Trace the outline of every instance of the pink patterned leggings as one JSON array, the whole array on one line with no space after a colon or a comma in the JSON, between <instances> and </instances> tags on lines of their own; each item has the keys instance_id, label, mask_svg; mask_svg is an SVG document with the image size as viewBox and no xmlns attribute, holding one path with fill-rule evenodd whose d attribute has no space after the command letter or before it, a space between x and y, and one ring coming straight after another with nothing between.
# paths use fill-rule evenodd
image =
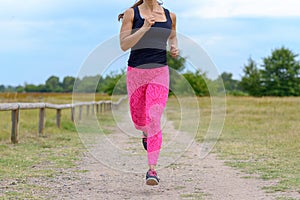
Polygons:
<instances>
[{"instance_id":1,"label":"pink patterned leggings","mask_svg":"<svg viewBox=\"0 0 300 200\"><path fill-rule=\"evenodd\" d=\"M129 66L127 70L127 87L130 109L131 117L136 129L140 130L147 134L147 147L148 165L156 165L158 160L162 142L161 118L168 99L169 85L169 71L168 66L161 67L152 69L148 69L134 68Z\"/></svg>"}]
</instances>

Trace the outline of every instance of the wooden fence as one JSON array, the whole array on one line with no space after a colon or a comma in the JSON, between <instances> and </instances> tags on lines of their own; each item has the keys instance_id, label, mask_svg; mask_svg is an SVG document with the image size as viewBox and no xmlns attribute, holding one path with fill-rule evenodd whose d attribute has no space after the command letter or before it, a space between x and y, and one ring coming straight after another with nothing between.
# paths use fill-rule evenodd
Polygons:
<instances>
[{"instance_id":1,"label":"wooden fence","mask_svg":"<svg viewBox=\"0 0 300 200\"><path fill-rule=\"evenodd\" d=\"M71 110L71 121L75 123L75 110L79 108L78 115L78 120L82 120L82 113L83 107L86 107L86 112L88 116L91 110L92 113L98 112L97 113L106 111L110 110L113 106L117 107L127 97L122 97L119 101L115 103L111 101L88 102L84 102L72 104L61 104L39 103L6 103L0 104L0 111L11 111L11 142L15 144L18 143L19 125L19 116L20 110L26 110L39 109L39 113L38 132L39 136L44 136L45 123L45 119L46 109L56 109L56 124L59 129L61 126L61 116L62 110L69 109Z\"/></svg>"}]
</instances>

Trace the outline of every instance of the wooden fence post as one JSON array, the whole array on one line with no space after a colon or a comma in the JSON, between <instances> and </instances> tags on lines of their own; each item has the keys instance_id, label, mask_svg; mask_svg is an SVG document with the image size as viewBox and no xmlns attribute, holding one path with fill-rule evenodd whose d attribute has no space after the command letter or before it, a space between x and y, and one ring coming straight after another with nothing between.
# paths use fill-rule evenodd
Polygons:
<instances>
[{"instance_id":1,"label":"wooden fence post","mask_svg":"<svg viewBox=\"0 0 300 200\"><path fill-rule=\"evenodd\" d=\"M88 117L90 110L90 106L88 104L86 107L86 114Z\"/></svg>"},{"instance_id":2,"label":"wooden fence post","mask_svg":"<svg viewBox=\"0 0 300 200\"><path fill-rule=\"evenodd\" d=\"M20 111L19 108L15 110L12 110L11 114L12 126L11 138L11 142L14 144L17 144L18 143L18 139L19 123L19 115Z\"/></svg>"},{"instance_id":3,"label":"wooden fence post","mask_svg":"<svg viewBox=\"0 0 300 200\"><path fill-rule=\"evenodd\" d=\"M57 109L56 118L56 124L59 129L61 126L61 109Z\"/></svg>"},{"instance_id":4,"label":"wooden fence post","mask_svg":"<svg viewBox=\"0 0 300 200\"><path fill-rule=\"evenodd\" d=\"M38 133L40 137L43 137L44 136L45 120L45 108L40 108L39 117L39 124Z\"/></svg>"},{"instance_id":5,"label":"wooden fence post","mask_svg":"<svg viewBox=\"0 0 300 200\"><path fill-rule=\"evenodd\" d=\"M75 106L71 107L71 121L74 122L75 122L75 107L73 107Z\"/></svg>"},{"instance_id":6,"label":"wooden fence post","mask_svg":"<svg viewBox=\"0 0 300 200\"><path fill-rule=\"evenodd\" d=\"M98 115L99 111L99 105L100 104L96 103L96 112Z\"/></svg>"},{"instance_id":7,"label":"wooden fence post","mask_svg":"<svg viewBox=\"0 0 300 200\"><path fill-rule=\"evenodd\" d=\"M82 118L82 105L80 105L79 108L79 122Z\"/></svg>"},{"instance_id":8,"label":"wooden fence post","mask_svg":"<svg viewBox=\"0 0 300 200\"><path fill-rule=\"evenodd\" d=\"M92 104L92 114L95 114L95 104Z\"/></svg>"}]
</instances>

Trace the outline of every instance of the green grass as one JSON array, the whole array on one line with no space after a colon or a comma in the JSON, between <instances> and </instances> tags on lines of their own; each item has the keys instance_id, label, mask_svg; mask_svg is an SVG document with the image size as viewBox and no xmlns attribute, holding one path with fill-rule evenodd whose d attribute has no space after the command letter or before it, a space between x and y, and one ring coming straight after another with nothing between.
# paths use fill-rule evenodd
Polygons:
<instances>
[{"instance_id":1,"label":"green grass","mask_svg":"<svg viewBox=\"0 0 300 200\"><path fill-rule=\"evenodd\" d=\"M183 199L190 199L201 200L205 198L203 198L205 195L203 193L199 192L200 193L196 192L194 193L185 193L180 195L180 198Z\"/></svg>"},{"instance_id":2,"label":"green grass","mask_svg":"<svg viewBox=\"0 0 300 200\"><path fill-rule=\"evenodd\" d=\"M278 200L296 200L298 199L286 197L279 197L275 199Z\"/></svg>"},{"instance_id":3,"label":"green grass","mask_svg":"<svg viewBox=\"0 0 300 200\"><path fill-rule=\"evenodd\" d=\"M226 164L246 172L250 174L259 175L262 179L279 181L275 186L263 188L268 192L285 191L299 191L300 185L300 122L300 98L262 98L240 97L227 97L227 115L223 132L214 150L220 158L226 160ZM28 182L31 177L55 177L59 168L71 168L80 157L80 153L85 150L78 136L76 128L70 119L70 110L62 110L62 126L60 130L56 126L55 110L46 109L46 118L45 137L38 137L38 110L20 110L20 123L19 144L15 145L10 144L10 134L11 130L10 112L6 111L0 112L0 182L8 185L6 191L0 197L6 199L18 197L20 199L35 199L33 191L47 191L47 188L39 187ZM168 101L167 118L175 122L175 127L192 132L192 126L195 113L195 105L190 105L187 98L185 108L190 117L184 118L185 122L180 124L180 106L177 100L173 97ZM198 98L200 109L200 126L197 133L197 141L202 142L209 126L211 114L211 102L209 98ZM104 114L98 114L97 118L105 130L104 134L112 134L110 127L115 126L112 115ZM42 100L48 99L55 103L70 103L70 96L57 96L45 95ZM195 198L202 199L201 194L183 194L181 198ZM97 127L88 127L82 127L86 133L97 131ZM24 101L34 100L38 93L29 97L23 96ZM285 196L280 199L289 199ZM0 96L2 103L4 98Z\"/></svg>"},{"instance_id":4,"label":"green grass","mask_svg":"<svg viewBox=\"0 0 300 200\"><path fill-rule=\"evenodd\" d=\"M222 133L213 151L218 154L220 158L226 160L226 164L239 169L247 173L258 175L263 179L268 180L275 180L279 183L271 187L264 188L267 192L288 191L295 191L300 193L300 125L299 121L300 117L300 98L273 98L275 97L265 98L237 97L227 97L227 111L225 124ZM197 141L202 142L207 131L209 123L211 119L211 110L210 112L211 103L209 98L199 98L201 121L197 136ZM178 106L176 99L172 98L169 101L170 113L172 113L170 118L175 121L178 129L180 122L180 117L171 111ZM191 115L195 105L190 105ZM192 124L193 118L184 120L189 120ZM190 127L183 127L189 131Z\"/></svg>"},{"instance_id":5,"label":"green grass","mask_svg":"<svg viewBox=\"0 0 300 200\"><path fill-rule=\"evenodd\" d=\"M7 180L7 183L17 183L14 186L8 185L7 193L3 194L5 198L17 197L21 199L26 198L31 198L32 191L37 190L44 190L47 188L42 188L37 185L33 185L28 182L30 178L43 177L52 177L56 175L61 168L67 169L75 166L75 162L80 158L80 153L84 151L83 145L81 143L76 132L70 132L69 130L52 128L52 132L47 132L47 137L41 138L41 137L26 135L28 136L23 136L21 141L18 145L13 145L9 143L2 143L0 146L1 151L0 168L0 180ZM18 194L15 194L17 190Z\"/></svg>"},{"instance_id":6,"label":"green grass","mask_svg":"<svg viewBox=\"0 0 300 200\"><path fill-rule=\"evenodd\" d=\"M299 133L300 125L299 121L300 117L300 98L237 98L229 97L227 107L227 115L223 133L217 146L216 150L223 159L229 160L226 164L240 168L248 173L259 174L261 178L266 180L273 179L279 180L278 184L272 187L266 188L269 192L283 191L287 191L291 190L300 192L300 135Z\"/></svg>"},{"instance_id":7,"label":"green grass","mask_svg":"<svg viewBox=\"0 0 300 200\"><path fill-rule=\"evenodd\" d=\"M59 173L60 169L69 169L75 166L76 162L80 159L82 152L86 151L79 137L75 126L71 121L70 110L62 110L61 129L56 127L56 110L46 109L45 136L40 138L38 135L39 110L20 110L19 143L14 145L10 143L11 122L10 119L11 112L7 111L0 111L0 181L1 185L0 192L0 199L41 199L41 197L36 197L36 192L47 191L48 189L32 183L31 179L44 177L49 178L54 177ZM46 94L40 94L36 94L16 95L12 99L11 94L5 95L1 93L0 98L2 102L35 102L41 99L48 102L60 104L65 103L71 103L71 94L56 94L52 95Z\"/></svg>"}]
</instances>

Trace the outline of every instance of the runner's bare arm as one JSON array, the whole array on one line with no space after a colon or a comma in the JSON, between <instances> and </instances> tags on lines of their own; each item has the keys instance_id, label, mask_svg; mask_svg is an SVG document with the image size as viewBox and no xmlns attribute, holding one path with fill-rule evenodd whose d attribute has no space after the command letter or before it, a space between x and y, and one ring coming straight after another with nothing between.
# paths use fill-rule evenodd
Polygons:
<instances>
[{"instance_id":1,"label":"runner's bare arm","mask_svg":"<svg viewBox=\"0 0 300 200\"><path fill-rule=\"evenodd\" d=\"M132 29L134 14L134 10L131 8L126 11L125 10L123 21L122 19L122 24L120 34L120 45L122 50L125 51L133 47L143 36L151 27L154 24L155 20L153 17L150 17L146 19L145 20L143 27L134 33L132 33Z\"/></svg>"},{"instance_id":2,"label":"runner's bare arm","mask_svg":"<svg viewBox=\"0 0 300 200\"><path fill-rule=\"evenodd\" d=\"M176 16L175 14L171 12L170 15L171 15L172 23L172 31L170 36L169 39L170 50L171 56L175 58L176 57L179 55L178 44L176 32Z\"/></svg>"}]
</instances>

